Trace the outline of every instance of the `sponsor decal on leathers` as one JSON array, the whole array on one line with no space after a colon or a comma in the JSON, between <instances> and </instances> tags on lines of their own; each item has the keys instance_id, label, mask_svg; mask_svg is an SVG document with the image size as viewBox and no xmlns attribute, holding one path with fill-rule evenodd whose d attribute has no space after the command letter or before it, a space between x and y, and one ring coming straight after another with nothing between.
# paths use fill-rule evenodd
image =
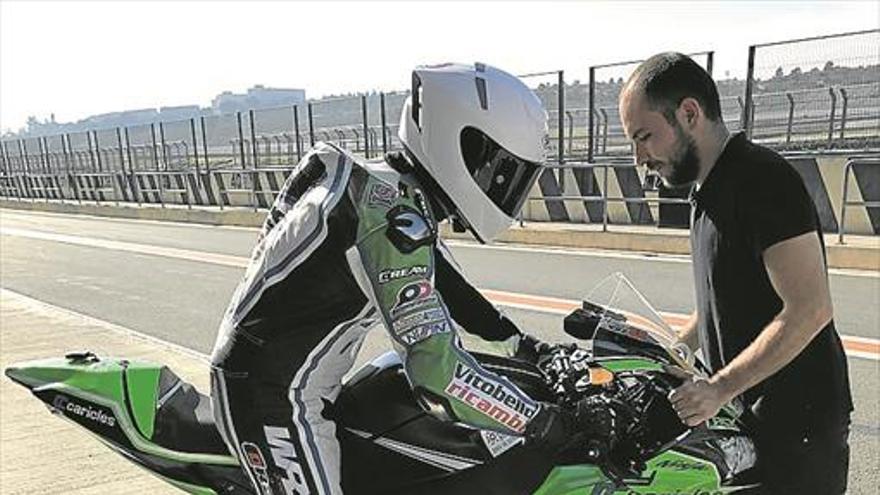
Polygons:
<instances>
[{"instance_id":1,"label":"sponsor decal on leathers","mask_svg":"<svg viewBox=\"0 0 880 495\"><path fill-rule=\"evenodd\" d=\"M391 208L398 196L398 193L396 189L386 184L379 182L372 185L369 192L368 201L368 206L373 207L378 207Z\"/></svg>"},{"instance_id":2,"label":"sponsor decal on leathers","mask_svg":"<svg viewBox=\"0 0 880 495\"><path fill-rule=\"evenodd\" d=\"M407 285L401 288L397 295L397 301L393 309L398 311L402 311L419 301L427 299L433 295L433 286L428 280L421 280Z\"/></svg>"},{"instance_id":3,"label":"sponsor decal on leathers","mask_svg":"<svg viewBox=\"0 0 880 495\"><path fill-rule=\"evenodd\" d=\"M378 277L378 283L383 284L399 279L415 276L426 276L428 272L428 267L424 265L416 265L407 267L389 269L379 272Z\"/></svg>"},{"instance_id":4,"label":"sponsor decal on leathers","mask_svg":"<svg viewBox=\"0 0 880 495\"><path fill-rule=\"evenodd\" d=\"M518 397L503 384L488 380L480 376L472 369L461 363L456 363L454 375L444 391L470 407L481 412L492 419L516 432L523 432L529 419L533 417L537 411L537 406L530 404Z\"/></svg>"},{"instance_id":5,"label":"sponsor decal on leathers","mask_svg":"<svg viewBox=\"0 0 880 495\"><path fill-rule=\"evenodd\" d=\"M486 430L481 430L480 434L489 452L493 457L497 457L517 445L525 442L525 437L509 435L498 432Z\"/></svg>"},{"instance_id":6,"label":"sponsor decal on leathers","mask_svg":"<svg viewBox=\"0 0 880 495\"><path fill-rule=\"evenodd\" d=\"M296 456L290 434L288 429L283 427L264 426L264 431L268 445L270 446L273 461L276 466L286 473L286 476L280 479L287 495L309 495L309 491L302 468Z\"/></svg>"},{"instance_id":7,"label":"sponsor decal on leathers","mask_svg":"<svg viewBox=\"0 0 880 495\"><path fill-rule=\"evenodd\" d=\"M429 309L413 312L399 317L392 322L392 326L395 334L399 334L404 333L418 326L436 322L445 321L445 314L442 308L434 307Z\"/></svg>"},{"instance_id":8,"label":"sponsor decal on leathers","mask_svg":"<svg viewBox=\"0 0 880 495\"><path fill-rule=\"evenodd\" d=\"M261 495L271 495L271 487L264 456L258 446L250 442L242 442L241 449L245 456L246 460L257 480L261 491Z\"/></svg>"},{"instance_id":9,"label":"sponsor decal on leathers","mask_svg":"<svg viewBox=\"0 0 880 495\"><path fill-rule=\"evenodd\" d=\"M448 322L442 321L424 325L412 329L404 334L399 335L399 339L407 346L411 346L425 340L434 335L450 332Z\"/></svg>"},{"instance_id":10,"label":"sponsor decal on leathers","mask_svg":"<svg viewBox=\"0 0 880 495\"><path fill-rule=\"evenodd\" d=\"M58 410L84 418L97 423L111 427L116 427L116 418L112 415L94 406L77 404L69 398L63 395L57 395L53 400L53 407Z\"/></svg>"}]
</instances>

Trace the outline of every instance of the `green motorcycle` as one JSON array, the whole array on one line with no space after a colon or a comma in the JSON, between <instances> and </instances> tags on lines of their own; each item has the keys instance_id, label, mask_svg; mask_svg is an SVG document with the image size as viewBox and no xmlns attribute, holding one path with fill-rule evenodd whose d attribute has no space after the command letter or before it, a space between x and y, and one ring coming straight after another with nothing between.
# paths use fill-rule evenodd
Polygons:
<instances>
[{"instance_id":1,"label":"green motorcycle","mask_svg":"<svg viewBox=\"0 0 880 495\"><path fill-rule=\"evenodd\" d=\"M484 367L509 378L534 398L570 407L588 395L604 402L614 415L606 435L574 443L568 450L550 455L520 438L441 421L426 413L416 402L396 354L389 352L371 361L349 379L330 411L336 422L342 457L342 481L345 494L434 494L463 493L561 495L659 494L700 495L755 491L756 453L742 421L744 412L736 403L725 406L715 418L693 429L681 424L666 397L681 382L664 370L673 365L699 375L699 362L683 347L676 344L674 332L623 275L616 274L599 285L565 321L564 329L576 342L558 345L536 364L489 354L474 354ZM57 358L15 364L4 371L8 377L32 391L51 411L86 428L111 449L184 491L193 494L257 494L256 490L227 449L214 424L210 400L161 364L116 358L99 358L88 351ZM244 452L252 466L267 465L260 452Z\"/></svg>"}]
</instances>

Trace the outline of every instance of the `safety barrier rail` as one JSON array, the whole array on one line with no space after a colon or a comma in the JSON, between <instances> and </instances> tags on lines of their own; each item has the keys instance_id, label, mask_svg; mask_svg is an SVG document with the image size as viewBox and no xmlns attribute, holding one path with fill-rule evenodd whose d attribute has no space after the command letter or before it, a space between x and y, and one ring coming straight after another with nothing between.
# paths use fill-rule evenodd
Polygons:
<instances>
[{"instance_id":1,"label":"safety barrier rail","mask_svg":"<svg viewBox=\"0 0 880 495\"><path fill-rule=\"evenodd\" d=\"M614 202L628 204L689 204L688 199L661 197L630 197L622 195L618 196L609 195L609 169L637 169L636 165L631 161L603 161L591 163L585 162L569 162L561 164L547 164L546 168L550 170L556 170L559 185L564 187L564 181L561 176L561 172L566 169L577 170L588 170L603 169L601 194L586 196L581 195L535 196L529 196L526 201L542 201L547 202L576 201L602 203L602 232L608 231L609 216L608 211L608 204ZM646 179L647 188L642 189L646 192L658 192L658 181L649 178L657 176L649 175ZM521 213L518 219L521 227L526 222Z\"/></svg>"},{"instance_id":2,"label":"safety barrier rail","mask_svg":"<svg viewBox=\"0 0 880 495\"><path fill-rule=\"evenodd\" d=\"M857 166L863 166L876 167L880 166L880 159L870 158L849 159L845 166L840 211L840 223L838 240L840 244L844 244L846 213L847 207L854 206L862 206L866 208L876 208L880 209L880 201L851 201L848 199L849 189L849 178L854 167ZM878 173L878 179L880 179L880 173ZM877 168L878 172L880 172L880 168Z\"/></svg>"},{"instance_id":3,"label":"safety barrier rail","mask_svg":"<svg viewBox=\"0 0 880 495\"><path fill-rule=\"evenodd\" d=\"M267 167L255 169L219 168L203 172L177 171L60 172L55 174L38 174L18 172L0 174L0 196L10 199L27 200L93 201L97 203L120 202L187 205L190 209L195 205L225 207L250 207L256 211L271 205L293 168L289 167ZM628 158L603 158L591 163L582 161L548 164L545 173L555 175L550 182L545 175L541 181L543 194L527 197L528 203L543 202L551 219L566 221L574 214L583 221L597 225L601 222L602 231L608 231L611 224L622 222L636 224L656 222L660 226L686 226L687 219L678 208L670 208L663 205L685 205L689 202L678 192L659 188L657 182L652 183ZM880 182L880 158L871 155L864 157L852 157L845 163L838 221L830 220L838 230L840 243L844 243L849 211L854 207L867 208L870 222L876 224L876 213L880 207L875 188ZM520 224L534 220L533 213L543 216L540 209L529 208L520 214ZM864 200L852 200L851 176L856 176ZM566 187L566 175L577 182ZM802 160L810 155L789 155L789 157ZM613 204L624 204L626 209L614 210ZM869 178L861 167L870 167ZM573 190L584 194L571 194Z\"/></svg>"}]
</instances>

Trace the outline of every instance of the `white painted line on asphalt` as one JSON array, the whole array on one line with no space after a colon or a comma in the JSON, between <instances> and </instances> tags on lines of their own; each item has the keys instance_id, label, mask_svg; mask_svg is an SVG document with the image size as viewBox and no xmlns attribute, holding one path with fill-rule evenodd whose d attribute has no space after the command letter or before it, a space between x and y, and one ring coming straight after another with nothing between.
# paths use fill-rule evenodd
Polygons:
<instances>
[{"instance_id":1,"label":"white painted line on asphalt","mask_svg":"<svg viewBox=\"0 0 880 495\"><path fill-rule=\"evenodd\" d=\"M691 263L690 257L686 255L679 255L643 252L630 252L585 248L547 247L518 244L480 244L475 241L455 239L444 240L449 246L465 249L477 249L516 252L534 253L592 258L598 258L664 262L684 264ZM259 227L252 227L221 225L210 225L188 222L179 222L159 220L136 219L78 214L74 215L50 212L13 210L0 208L0 212L5 216L25 218L30 215L38 215L68 219L72 217L82 218L97 221L106 221L120 223L141 223L159 226L166 225L172 225L185 228L216 229L251 232L259 232ZM871 278L880 278L880 272L865 270L831 268L827 270L831 275Z\"/></svg>"},{"instance_id":2,"label":"white painted line on asphalt","mask_svg":"<svg viewBox=\"0 0 880 495\"><path fill-rule=\"evenodd\" d=\"M85 246L138 253L241 268L246 268L248 259L242 257L156 246L41 232L22 229L0 227L0 234L66 243ZM566 315L581 305L581 301L543 296L484 289L480 289L487 299L497 305L531 311L561 315ZM871 338L843 336L841 338L848 354L852 356L880 360L880 340ZM689 315L667 312L660 313L672 326L682 325Z\"/></svg>"},{"instance_id":3,"label":"white painted line on asphalt","mask_svg":"<svg viewBox=\"0 0 880 495\"><path fill-rule=\"evenodd\" d=\"M686 255L658 254L643 252L627 252L586 248L546 247L517 244L480 244L473 242L458 240L444 240L450 246L467 249L476 249L493 251L534 253L595 258L626 259L635 259L645 261L657 261L690 264L690 258Z\"/></svg>"},{"instance_id":4,"label":"white painted line on asphalt","mask_svg":"<svg viewBox=\"0 0 880 495\"><path fill-rule=\"evenodd\" d=\"M492 251L534 253L565 256L630 260L635 260L649 262L665 262L683 264L691 264L690 255L680 255L637 252L627 252L584 248L578 249L573 248L537 247L529 245L515 244L501 245L497 244L485 245L474 242L458 240L446 240L445 242L451 247L462 249L487 250ZM831 268L827 270L831 275L870 278L880 278L880 272L866 270Z\"/></svg>"},{"instance_id":5,"label":"white painted line on asphalt","mask_svg":"<svg viewBox=\"0 0 880 495\"><path fill-rule=\"evenodd\" d=\"M4 219L11 218L16 219L16 217L26 219L31 216L44 216L68 220L75 219L121 223L148 224L158 226L172 226L185 228L208 229L215 229L239 231L257 232L261 229L259 227L228 225L217 225L201 223L166 220L157 220L104 216L75 213L76 214L31 210L19 210L4 208L0 208L0 218ZM251 212L253 209L247 208Z\"/></svg>"},{"instance_id":6,"label":"white painted line on asphalt","mask_svg":"<svg viewBox=\"0 0 880 495\"><path fill-rule=\"evenodd\" d=\"M130 252L141 254L154 255L242 268L247 266L247 258L236 256L158 246L76 236L7 227L0 227L0 235L6 235L91 247Z\"/></svg>"},{"instance_id":7,"label":"white painted line on asphalt","mask_svg":"<svg viewBox=\"0 0 880 495\"><path fill-rule=\"evenodd\" d=\"M15 299L33 311L54 317L76 322L91 327L110 331L147 342L154 345L159 345L174 351L188 355L206 363L211 363L208 355L184 346L176 344L126 327L46 302L42 301L6 288L0 287L0 294L4 297Z\"/></svg>"}]
</instances>

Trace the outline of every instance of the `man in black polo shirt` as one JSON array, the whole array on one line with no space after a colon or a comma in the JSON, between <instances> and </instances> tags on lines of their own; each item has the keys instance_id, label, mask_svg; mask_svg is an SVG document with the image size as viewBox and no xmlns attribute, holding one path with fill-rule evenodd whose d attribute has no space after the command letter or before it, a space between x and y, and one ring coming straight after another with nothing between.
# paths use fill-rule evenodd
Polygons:
<instances>
[{"instance_id":1,"label":"man in black polo shirt","mask_svg":"<svg viewBox=\"0 0 880 495\"><path fill-rule=\"evenodd\" d=\"M708 380L682 375L687 381L670 396L674 407L685 424L696 426L716 414L722 405L741 395L756 415L755 429L765 491L775 494L838 494L846 491L849 453L848 437L851 400L846 358L832 319L832 309L818 215L799 175L785 159L772 151L749 142L743 134L731 135L722 121L718 93L711 76L690 58L678 53L657 54L639 66L627 82L620 96L620 112L626 134L634 142L636 161L659 174L667 186L692 186L691 241L697 308L680 336L693 347L698 340L713 374Z\"/></svg>"}]
</instances>

